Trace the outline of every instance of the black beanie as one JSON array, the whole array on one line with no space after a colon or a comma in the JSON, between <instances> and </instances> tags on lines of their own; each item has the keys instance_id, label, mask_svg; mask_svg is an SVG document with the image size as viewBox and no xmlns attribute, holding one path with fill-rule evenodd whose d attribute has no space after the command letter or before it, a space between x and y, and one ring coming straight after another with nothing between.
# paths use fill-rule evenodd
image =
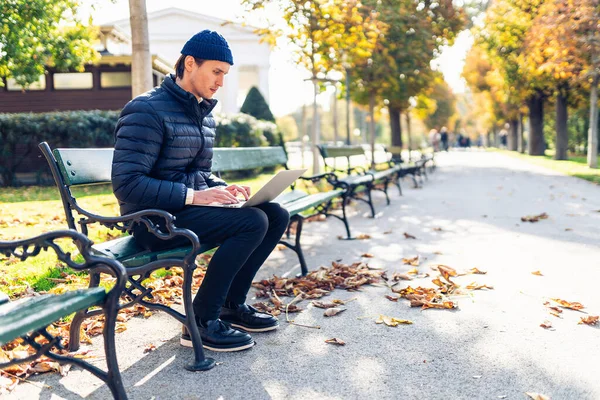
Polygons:
<instances>
[{"instance_id":1,"label":"black beanie","mask_svg":"<svg viewBox=\"0 0 600 400\"><path fill-rule=\"evenodd\" d=\"M181 51L181 55L188 55L205 60L216 60L226 62L233 66L233 59L232 54L227 42L224 37L215 31L207 30L203 30L192 37L188 40Z\"/></svg>"}]
</instances>

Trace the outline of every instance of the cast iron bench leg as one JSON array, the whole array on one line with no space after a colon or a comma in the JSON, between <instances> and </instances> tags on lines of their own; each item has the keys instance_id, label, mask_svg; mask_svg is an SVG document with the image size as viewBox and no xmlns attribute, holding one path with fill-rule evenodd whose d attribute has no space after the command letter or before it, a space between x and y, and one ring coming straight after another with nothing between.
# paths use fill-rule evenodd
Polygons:
<instances>
[{"instance_id":1,"label":"cast iron bench leg","mask_svg":"<svg viewBox=\"0 0 600 400\"><path fill-rule=\"evenodd\" d=\"M115 304L107 304L104 310L105 316L105 322L103 332L107 369L107 378L106 383L111 391L115 399L127 399L127 397L123 384L121 375L119 369L116 354L115 335L116 319L119 309L118 299L117 298Z\"/></svg>"},{"instance_id":2,"label":"cast iron bench leg","mask_svg":"<svg viewBox=\"0 0 600 400\"><path fill-rule=\"evenodd\" d=\"M194 355L194 363L185 365L185 368L190 371L204 371L212 369L216 364L214 359L205 357L201 339L195 318L195 313L193 308L192 295L192 288L193 272L195 268L185 265L184 268L184 275L183 290L184 306L186 317L186 321L185 323L192 340Z\"/></svg>"},{"instance_id":3,"label":"cast iron bench leg","mask_svg":"<svg viewBox=\"0 0 600 400\"><path fill-rule=\"evenodd\" d=\"M80 346L80 332L83 321L87 318L91 316L87 309L84 309L77 312L73 318L70 326L69 333L69 341L68 348L69 352L73 352L79 350ZM98 287L100 280L100 273L96 272L90 272L89 288ZM94 315L100 314L102 310L95 310Z\"/></svg>"}]
</instances>

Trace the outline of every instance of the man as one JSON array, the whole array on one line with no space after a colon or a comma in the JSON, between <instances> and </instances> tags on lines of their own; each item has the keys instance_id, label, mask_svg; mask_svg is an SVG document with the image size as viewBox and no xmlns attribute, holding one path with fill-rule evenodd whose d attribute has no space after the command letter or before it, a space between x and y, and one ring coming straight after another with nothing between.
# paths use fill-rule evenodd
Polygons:
<instances>
[{"instance_id":1,"label":"man","mask_svg":"<svg viewBox=\"0 0 600 400\"><path fill-rule=\"evenodd\" d=\"M163 209L176 216L176 226L194 231L202 242L216 243L220 245L210 261L204 280L193 302L197 321L204 347L216 351L236 351L253 347L254 341L247 332L261 332L278 328L278 320L245 304L245 300L255 274L281 238L289 221L289 214L276 203L266 203L256 207L234 209L196 206L214 203L237 203L237 196L249 197L251 191L247 186L229 185L211 174L211 167L216 125L211 113L217 102L213 97L224 82L224 78L233 64L233 57L226 40L217 32L204 30L191 38L184 46L175 67L176 74L167 76L160 86L130 101L123 109L116 127L116 139L112 173L113 190L119 201L122 214L153 208ZM137 242L146 248L153 249L165 244L141 225L134 228L132 232ZM191 338L184 326L181 345L192 347Z\"/></svg>"}]
</instances>

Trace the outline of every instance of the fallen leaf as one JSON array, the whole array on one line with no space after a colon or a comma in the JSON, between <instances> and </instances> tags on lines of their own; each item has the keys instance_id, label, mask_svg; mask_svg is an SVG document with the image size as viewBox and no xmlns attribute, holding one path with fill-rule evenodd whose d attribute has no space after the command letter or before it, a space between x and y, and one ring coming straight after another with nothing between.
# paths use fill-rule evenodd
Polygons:
<instances>
[{"instance_id":1,"label":"fallen leaf","mask_svg":"<svg viewBox=\"0 0 600 400\"><path fill-rule=\"evenodd\" d=\"M336 338L333 338L325 340L325 343L333 344L343 346L346 344L343 340Z\"/></svg>"},{"instance_id":2,"label":"fallen leaf","mask_svg":"<svg viewBox=\"0 0 600 400\"><path fill-rule=\"evenodd\" d=\"M417 239L416 237L406 232L404 232L404 237L407 239Z\"/></svg>"},{"instance_id":3,"label":"fallen leaf","mask_svg":"<svg viewBox=\"0 0 600 400\"><path fill-rule=\"evenodd\" d=\"M436 231L442 231L442 228L440 227L435 227L431 230Z\"/></svg>"},{"instance_id":4,"label":"fallen leaf","mask_svg":"<svg viewBox=\"0 0 600 400\"><path fill-rule=\"evenodd\" d=\"M552 328L552 323L550 321L546 320L544 322L540 324L540 327L542 327L546 329L548 329Z\"/></svg>"},{"instance_id":5,"label":"fallen leaf","mask_svg":"<svg viewBox=\"0 0 600 400\"><path fill-rule=\"evenodd\" d=\"M585 308L581 303L577 302L570 302L560 299L556 298L552 298L550 299L556 302L561 306L567 308L575 310L580 310L584 308Z\"/></svg>"},{"instance_id":6,"label":"fallen leaf","mask_svg":"<svg viewBox=\"0 0 600 400\"><path fill-rule=\"evenodd\" d=\"M419 266L420 262L419 259L419 255L418 255L411 258L403 258L402 260L403 264L414 266Z\"/></svg>"},{"instance_id":7,"label":"fallen leaf","mask_svg":"<svg viewBox=\"0 0 600 400\"><path fill-rule=\"evenodd\" d=\"M356 236L356 239L361 240L370 239L371 237L370 235L366 234L360 234Z\"/></svg>"},{"instance_id":8,"label":"fallen leaf","mask_svg":"<svg viewBox=\"0 0 600 400\"><path fill-rule=\"evenodd\" d=\"M408 275L409 274L403 273L394 273L392 277L393 282L394 281L403 280L412 280L413 278Z\"/></svg>"},{"instance_id":9,"label":"fallen leaf","mask_svg":"<svg viewBox=\"0 0 600 400\"><path fill-rule=\"evenodd\" d=\"M538 270L536 271L531 272L531 274L539 276L543 276L543 274Z\"/></svg>"},{"instance_id":10,"label":"fallen leaf","mask_svg":"<svg viewBox=\"0 0 600 400\"><path fill-rule=\"evenodd\" d=\"M529 222L533 223L534 222L538 222L539 220L546 219L548 218L548 214L544 212L538 215L531 216L527 216L521 217L521 221L524 222Z\"/></svg>"},{"instance_id":11,"label":"fallen leaf","mask_svg":"<svg viewBox=\"0 0 600 400\"><path fill-rule=\"evenodd\" d=\"M418 270L415 268L412 269L408 271L407 270L407 274L416 275L418 274Z\"/></svg>"},{"instance_id":12,"label":"fallen leaf","mask_svg":"<svg viewBox=\"0 0 600 400\"><path fill-rule=\"evenodd\" d=\"M479 285L474 282L473 282L466 286L466 289L473 290L480 290L484 289L493 290L493 286L489 286L485 284L481 285Z\"/></svg>"},{"instance_id":13,"label":"fallen leaf","mask_svg":"<svg viewBox=\"0 0 600 400\"><path fill-rule=\"evenodd\" d=\"M323 315L326 317L331 317L343 312L347 310L346 309L336 308L327 308Z\"/></svg>"},{"instance_id":14,"label":"fallen leaf","mask_svg":"<svg viewBox=\"0 0 600 400\"><path fill-rule=\"evenodd\" d=\"M144 354L149 353L156 350L157 349L155 345L151 343L147 345L146 345L143 351Z\"/></svg>"},{"instance_id":15,"label":"fallen leaf","mask_svg":"<svg viewBox=\"0 0 600 400\"><path fill-rule=\"evenodd\" d=\"M438 255L442 255L443 253L439 251L435 251L434 253L433 251L433 254Z\"/></svg>"},{"instance_id":16,"label":"fallen leaf","mask_svg":"<svg viewBox=\"0 0 600 400\"><path fill-rule=\"evenodd\" d=\"M369 253L364 253L360 256L366 258L373 258L374 256L373 254Z\"/></svg>"},{"instance_id":17,"label":"fallen leaf","mask_svg":"<svg viewBox=\"0 0 600 400\"><path fill-rule=\"evenodd\" d=\"M551 400L550 397L547 396L539 393L531 392L525 392L525 394L534 400Z\"/></svg>"},{"instance_id":18,"label":"fallen leaf","mask_svg":"<svg viewBox=\"0 0 600 400\"><path fill-rule=\"evenodd\" d=\"M473 268L467 271L467 272L471 274L487 274L487 271L482 271L476 268Z\"/></svg>"},{"instance_id":19,"label":"fallen leaf","mask_svg":"<svg viewBox=\"0 0 600 400\"><path fill-rule=\"evenodd\" d=\"M397 302L399 298L399 297L392 296L388 295L384 296L389 300L395 302Z\"/></svg>"},{"instance_id":20,"label":"fallen leaf","mask_svg":"<svg viewBox=\"0 0 600 400\"><path fill-rule=\"evenodd\" d=\"M565 231L571 231L574 229L570 228L565 228Z\"/></svg>"},{"instance_id":21,"label":"fallen leaf","mask_svg":"<svg viewBox=\"0 0 600 400\"><path fill-rule=\"evenodd\" d=\"M580 321L577 323L580 324L594 325L598 324L600 316L588 316L584 317L581 317Z\"/></svg>"},{"instance_id":22,"label":"fallen leaf","mask_svg":"<svg viewBox=\"0 0 600 400\"><path fill-rule=\"evenodd\" d=\"M389 231L384 231L383 234L391 234L392 232L392 230L387 230Z\"/></svg>"},{"instance_id":23,"label":"fallen leaf","mask_svg":"<svg viewBox=\"0 0 600 400\"><path fill-rule=\"evenodd\" d=\"M336 307L336 303L332 302L327 302L315 301L310 302L316 307L325 309L332 308Z\"/></svg>"},{"instance_id":24,"label":"fallen leaf","mask_svg":"<svg viewBox=\"0 0 600 400\"><path fill-rule=\"evenodd\" d=\"M388 326L395 327L400 324L412 324L412 321L397 318L384 315L379 315L378 319L375 321L378 325L379 324L383 323Z\"/></svg>"}]
</instances>

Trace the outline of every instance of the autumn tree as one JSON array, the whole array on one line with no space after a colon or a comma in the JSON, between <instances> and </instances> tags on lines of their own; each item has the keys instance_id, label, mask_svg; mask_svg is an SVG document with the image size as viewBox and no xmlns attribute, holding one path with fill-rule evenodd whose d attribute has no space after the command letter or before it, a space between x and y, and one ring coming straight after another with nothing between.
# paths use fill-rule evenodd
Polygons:
<instances>
[{"instance_id":1,"label":"autumn tree","mask_svg":"<svg viewBox=\"0 0 600 400\"><path fill-rule=\"evenodd\" d=\"M93 42L96 36L95 31L89 27L84 25L75 17L80 3L75 0L12 0L0 2L0 76L14 78L18 84L26 88L38 80L40 76L44 74L46 66L53 67L60 71L83 71L85 64L94 60L99 56L93 48Z\"/></svg>"},{"instance_id":2,"label":"autumn tree","mask_svg":"<svg viewBox=\"0 0 600 400\"><path fill-rule=\"evenodd\" d=\"M342 62L354 63L360 58L368 58L372 47L366 32L371 28L370 22L371 16L359 12L362 3L355 1L342 2L325 0L301 1L297 0L243 0L242 4L250 11L260 10L270 5L277 5L282 14L284 26L271 25L256 31L274 46L278 37L283 37L291 45L294 61L306 69L313 84L314 89L313 112L314 117L311 138L313 149L313 173L318 173L320 168L319 155L316 146L319 142L318 127L318 110L316 97L324 87L320 84L327 78L329 72L342 69Z\"/></svg>"},{"instance_id":3,"label":"autumn tree","mask_svg":"<svg viewBox=\"0 0 600 400\"><path fill-rule=\"evenodd\" d=\"M488 9L483 23L483 27L476 30L476 41L488 54L491 62L499 71L506 86L506 101L511 109L518 109L521 103L525 102L528 108L530 129L529 130L528 153L532 155L544 155L545 145L543 133L544 103L548 95L549 84L541 73L534 68L535 60L531 55L526 52L524 43L526 35L538 13L542 0L501 0L493 3Z\"/></svg>"}]
</instances>

